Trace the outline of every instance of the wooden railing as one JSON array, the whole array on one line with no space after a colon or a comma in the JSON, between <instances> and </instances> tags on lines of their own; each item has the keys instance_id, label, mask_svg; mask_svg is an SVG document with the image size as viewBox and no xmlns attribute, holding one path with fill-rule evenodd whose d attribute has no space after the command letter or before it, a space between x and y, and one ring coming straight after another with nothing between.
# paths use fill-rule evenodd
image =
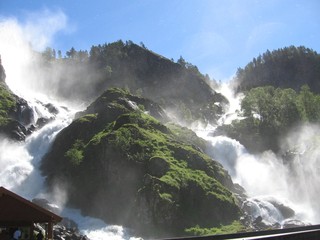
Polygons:
<instances>
[{"instance_id":1,"label":"wooden railing","mask_svg":"<svg viewBox=\"0 0 320 240\"><path fill-rule=\"evenodd\" d=\"M298 227L282 229L262 231L250 232L239 233L218 235L191 237L166 238L164 240L180 240L185 239L189 240L193 239L200 240L217 240L236 239L240 240L249 239L262 239L273 240L277 239L282 240L320 240L320 225L309 225L311 226Z\"/></svg>"}]
</instances>

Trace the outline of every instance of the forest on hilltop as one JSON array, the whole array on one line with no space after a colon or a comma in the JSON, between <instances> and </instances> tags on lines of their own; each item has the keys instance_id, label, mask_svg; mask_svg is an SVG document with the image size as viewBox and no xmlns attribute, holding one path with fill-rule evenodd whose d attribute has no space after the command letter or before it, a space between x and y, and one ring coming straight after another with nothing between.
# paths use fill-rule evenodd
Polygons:
<instances>
[{"instance_id":1,"label":"forest on hilltop","mask_svg":"<svg viewBox=\"0 0 320 240\"><path fill-rule=\"evenodd\" d=\"M311 91L315 93L320 93L320 55L311 49L301 46L297 47L291 46L275 50L270 52L269 50L255 58L243 68L239 68L236 74L237 84L237 92L250 90L251 88L271 85L271 86L283 88L291 88L298 92L303 85L308 85Z\"/></svg>"},{"instance_id":2,"label":"forest on hilltop","mask_svg":"<svg viewBox=\"0 0 320 240\"><path fill-rule=\"evenodd\" d=\"M268 51L254 59L243 68L238 69L234 83L237 92L243 92L244 96L241 102L241 116L244 118L233 121L231 125L224 125L219 127L216 134L225 134L240 141L250 152L260 152L271 149L276 152L280 151L282 137L286 136L293 128L301 124L309 123L314 124L320 122L320 55L316 52L308 48L302 46L298 47L291 46L272 51Z\"/></svg>"}]
</instances>

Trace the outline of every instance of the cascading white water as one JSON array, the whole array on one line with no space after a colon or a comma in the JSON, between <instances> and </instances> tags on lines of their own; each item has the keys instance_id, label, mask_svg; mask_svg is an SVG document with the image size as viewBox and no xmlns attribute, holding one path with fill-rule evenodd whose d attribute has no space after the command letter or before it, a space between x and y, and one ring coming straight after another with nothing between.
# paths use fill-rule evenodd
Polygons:
<instances>
[{"instance_id":1,"label":"cascading white water","mask_svg":"<svg viewBox=\"0 0 320 240\"><path fill-rule=\"evenodd\" d=\"M34 132L23 142L10 141L3 136L0 136L0 185L30 200L37 197L45 198L55 205L59 206L61 211L60 215L71 219L77 223L81 232L91 239L98 240L114 239L118 240L129 239L141 239L139 238L131 237L129 232L121 226L108 225L99 219L81 216L79 210L65 208L64 205L67 195L64 189L57 188L52 193L47 192L44 183L44 178L41 174L39 168L42 158L47 151L57 135L60 131L71 123L74 113L80 109L74 108L74 104L56 101L54 94L56 90L55 82L46 83L46 77L41 70L30 47L30 43L26 41L24 31L14 19L3 21L0 18L0 51L2 62L6 72L6 82L10 89L17 95L27 100L29 105L33 111L34 122L41 117L53 120L40 129ZM52 104L59 110L58 114L50 113L43 103L48 103Z\"/></svg>"},{"instance_id":2,"label":"cascading white water","mask_svg":"<svg viewBox=\"0 0 320 240\"><path fill-rule=\"evenodd\" d=\"M68 209L64 208L65 199L66 195L63 189L58 189L53 193L47 193L44 184L44 179L39 170L39 166L42 158L49 148L55 137L62 129L70 124L72 120L74 111L67 110L60 107L58 115L54 116L43 109L43 105L36 101L29 101L29 104L36 104L31 106L38 118L44 116L55 119L43 127L26 138L25 142L18 142L10 141L2 137L0 140L0 162L1 166L0 175L0 185L30 200L37 197L49 199L54 204L58 206L62 209L61 216L74 220L78 225L82 233L86 235L91 239L98 240L114 239L118 240L129 239L139 239L130 236L122 226L117 226L109 225L98 219L81 216L79 210Z\"/></svg>"},{"instance_id":3,"label":"cascading white water","mask_svg":"<svg viewBox=\"0 0 320 240\"><path fill-rule=\"evenodd\" d=\"M296 149L298 154L286 161L280 156L275 155L271 150L258 155L253 155L247 152L245 148L237 141L224 136L211 137L217 126L207 126L204 128L199 125L193 128L199 136L205 139L209 142L207 153L222 164L228 171L234 182L238 183L246 189L249 198L246 202L246 207L250 206L252 218L262 217L264 222L270 225L277 223L283 223L292 217L296 219L315 224L320 222L320 204L317 198L320 193L320 189L319 185L320 181L320 151L317 147L319 142L320 130L319 126L312 125L304 126L298 129L293 129L292 133L283 138L283 149ZM218 124L229 124L232 120L236 119L236 112L240 110L240 102L238 96L232 96L228 91L226 95L222 92L230 100L231 107L225 116L218 121ZM289 207L295 211L295 216L285 217L279 210L279 206L285 206ZM221 90L227 90L226 84Z\"/></svg>"},{"instance_id":4,"label":"cascading white water","mask_svg":"<svg viewBox=\"0 0 320 240\"><path fill-rule=\"evenodd\" d=\"M23 142L18 142L10 141L5 138L0 138L0 162L1 166L0 173L0 185L30 200L37 197L49 199L54 204L58 206L62 211L60 215L73 220L77 223L83 235L87 235L90 239L99 240L108 240L139 239L130 236L125 228L118 226L109 225L98 219L81 216L79 210L64 208L65 199L66 195L62 189L57 189L52 193L47 193L44 184L44 178L39 171L39 167L42 157L48 150L58 132L71 123L73 115L73 111L68 111L64 108L59 108L59 114L55 116L55 120L49 123L39 130L33 133ZM40 110L42 105L36 106L34 104L33 109L37 109L38 115L41 114Z\"/></svg>"},{"instance_id":5,"label":"cascading white water","mask_svg":"<svg viewBox=\"0 0 320 240\"><path fill-rule=\"evenodd\" d=\"M49 123L39 130L35 132L26 138L25 142L17 142L9 141L5 138L2 137L0 141L0 149L1 147L0 159L2 168L1 172L0 185L1 185L28 198L34 197L40 194L43 190L43 180L39 170L39 165L42 157L47 151L54 138L58 132L69 124L72 118L65 109L61 108L58 116L50 116L55 118L55 120ZM40 108L33 104L33 108L37 109L38 115L41 114ZM47 116L48 112L42 112Z\"/></svg>"}]
</instances>

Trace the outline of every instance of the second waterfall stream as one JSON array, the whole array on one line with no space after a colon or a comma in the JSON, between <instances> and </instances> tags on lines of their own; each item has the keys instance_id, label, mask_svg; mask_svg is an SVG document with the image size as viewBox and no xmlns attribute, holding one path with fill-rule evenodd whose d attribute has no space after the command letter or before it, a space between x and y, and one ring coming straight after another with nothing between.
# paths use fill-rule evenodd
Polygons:
<instances>
[{"instance_id":1,"label":"second waterfall stream","mask_svg":"<svg viewBox=\"0 0 320 240\"><path fill-rule=\"evenodd\" d=\"M242 118L240 104L243 97L242 95L235 96L228 84L223 84L221 88L221 93L228 98L229 103L229 107L224 115L223 115L215 126L210 125L204 126L200 124L195 124L191 127L197 134L200 137L208 141L206 153L224 166L231 176L234 182L240 184L246 191L247 197L242 206L249 216L253 221L258 219L267 226L275 226L282 227L292 224L298 225L309 224L315 224L320 222L320 204L317 198L320 192L319 182L320 170L318 167L320 163L320 152L317 147L315 142L312 141L313 136L320 136L319 126L309 125L302 126L284 138L286 145L297 151L296 157L292 160L290 164L285 164L283 159L270 150L255 155L248 152L244 146L239 142L226 136L215 136L214 132L219 125L226 124L230 124L234 120Z\"/></svg>"}]
</instances>

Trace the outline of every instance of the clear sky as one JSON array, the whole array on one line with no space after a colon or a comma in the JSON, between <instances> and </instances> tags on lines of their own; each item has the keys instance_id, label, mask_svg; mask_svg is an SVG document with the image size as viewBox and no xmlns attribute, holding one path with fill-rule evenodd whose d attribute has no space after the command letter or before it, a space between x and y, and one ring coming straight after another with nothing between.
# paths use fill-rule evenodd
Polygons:
<instances>
[{"instance_id":1,"label":"clear sky","mask_svg":"<svg viewBox=\"0 0 320 240\"><path fill-rule=\"evenodd\" d=\"M320 53L320 0L156 0L93 0L89 1L71 0L0 0L0 22L10 19L23 28L24 34L34 48L41 51L46 45L63 52L73 47L77 50L90 50L92 45L108 43L122 39L123 41L130 40L138 44L142 42L149 49L175 61L181 56L187 61L197 66L201 72L217 80L224 80L230 78L236 71L238 67L243 67L257 55L264 53L267 49L272 50L292 45L298 46L303 45Z\"/></svg>"}]
</instances>

